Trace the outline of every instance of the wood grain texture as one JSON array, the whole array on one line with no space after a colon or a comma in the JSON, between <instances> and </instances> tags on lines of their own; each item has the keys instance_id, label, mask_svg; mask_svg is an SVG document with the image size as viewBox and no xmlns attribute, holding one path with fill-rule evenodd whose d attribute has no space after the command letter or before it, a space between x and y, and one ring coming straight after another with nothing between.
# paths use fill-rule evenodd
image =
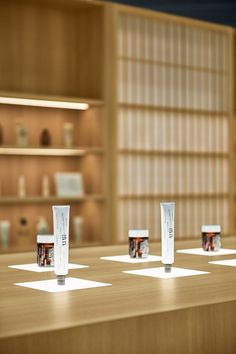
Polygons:
<instances>
[{"instance_id":1,"label":"wood grain texture","mask_svg":"<svg viewBox=\"0 0 236 354\"><path fill-rule=\"evenodd\" d=\"M97 154L95 149L101 149L104 144L105 126L105 119L102 104L92 106L86 111L72 111L61 109L54 109L34 107L0 105L0 123L3 129L4 145L16 146L16 123L20 120L27 126L29 138L28 147L40 146L40 136L43 129L47 128L51 138L51 147L57 146L64 147L63 125L67 122L71 122L74 126L74 144L78 146L86 146L90 148L84 156L49 156L3 155L0 158L3 167L0 172L1 191L2 203L9 201L8 205L0 205L0 219L11 220L10 247L20 246L17 237L20 217L27 217L30 233L27 243L23 248L33 246L36 232L36 224L39 216L44 216L48 220L51 231L52 221L51 200L44 200L43 205L38 205L32 197L42 195L42 184L43 176L48 175L51 197L56 195L55 172L82 172L84 192L90 195L103 194L105 200L105 162L104 153ZM84 242L92 241L99 242L104 240L105 228L105 208L90 199L81 204L74 201L72 205L71 216L81 215L85 222L83 237ZM24 175L26 183L26 197L29 197L28 203L20 206L17 200L18 192L18 181L20 175ZM73 239L73 224L71 220L71 235ZM66 201L66 203L71 203L71 199Z\"/></svg>"},{"instance_id":2,"label":"wood grain texture","mask_svg":"<svg viewBox=\"0 0 236 354\"><path fill-rule=\"evenodd\" d=\"M218 223L224 225L224 234L233 234L232 221L232 146L230 109L232 94L232 67L233 29L225 28L158 13L125 6L115 5L117 20L117 49L115 61L117 68L117 86L118 94L116 98L118 110L115 116L118 124L116 161L118 166L117 181L117 195L123 199L117 202L117 215L118 223L116 240L121 241L125 230L136 227L155 229L154 220L150 215L150 210L153 210L153 195L160 195L170 193L170 199L183 205L181 217L189 221L183 230L177 224L176 239L197 237L200 228L203 223L213 224ZM215 200L205 200L203 194L214 195ZM193 194L192 205L183 195ZM143 218L138 215L137 208L138 202L142 211ZM220 196L223 191L229 195L222 201ZM132 202L136 195L137 203Z\"/></svg>"},{"instance_id":3,"label":"wood grain texture","mask_svg":"<svg viewBox=\"0 0 236 354\"><path fill-rule=\"evenodd\" d=\"M103 26L103 9L101 5L92 2L74 1L67 2L55 1L23 1L21 3L14 1L0 1L0 41L2 53L0 60L0 66L1 76L0 89L5 91L38 94L95 98L102 98L101 85L103 74L103 42L102 38Z\"/></svg>"},{"instance_id":4,"label":"wood grain texture","mask_svg":"<svg viewBox=\"0 0 236 354\"><path fill-rule=\"evenodd\" d=\"M123 270L158 267L162 263L154 262L138 265L104 261L98 258L102 256L125 254L128 249L124 246L105 246L70 250L70 261L90 265L88 269L70 270L70 276L111 283L110 287L92 289L53 294L15 286L15 282L55 278L53 273L43 274L17 270L6 268L11 264L21 264L35 261L35 253L26 253L1 256L0 271L1 275L0 288L1 293L0 314L0 352L5 354L40 353L47 349L47 353L68 353L99 354L121 353L134 354L151 353L222 354L233 354L236 350L235 325L236 295L235 268L207 264L209 260L235 258L231 256L217 257L196 256L175 254L175 266L212 272L212 274L166 280L146 277L140 277L122 273ZM176 242L176 249L195 247L199 247L200 241ZM235 238L224 238L223 243L224 248L235 248L236 244ZM160 254L160 244L151 244L151 254Z\"/></svg>"}]
</instances>

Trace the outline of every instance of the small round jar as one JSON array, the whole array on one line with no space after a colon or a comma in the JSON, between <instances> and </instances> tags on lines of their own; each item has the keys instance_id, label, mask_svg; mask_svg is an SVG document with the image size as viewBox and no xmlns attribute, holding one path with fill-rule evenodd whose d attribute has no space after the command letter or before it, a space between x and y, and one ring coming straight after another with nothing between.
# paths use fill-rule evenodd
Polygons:
<instances>
[{"instance_id":1,"label":"small round jar","mask_svg":"<svg viewBox=\"0 0 236 354\"><path fill-rule=\"evenodd\" d=\"M220 237L221 231L221 226L219 225L202 225L202 247L204 251L219 251L221 247L221 235Z\"/></svg>"},{"instance_id":2,"label":"small round jar","mask_svg":"<svg viewBox=\"0 0 236 354\"><path fill-rule=\"evenodd\" d=\"M43 267L47 267L54 266L54 236L52 235L37 235L37 262L38 266Z\"/></svg>"},{"instance_id":3,"label":"small round jar","mask_svg":"<svg viewBox=\"0 0 236 354\"><path fill-rule=\"evenodd\" d=\"M129 235L129 254L131 258L146 258L148 257L149 249L149 230L137 229L133 230L129 230L128 237Z\"/></svg>"}]
</instances>

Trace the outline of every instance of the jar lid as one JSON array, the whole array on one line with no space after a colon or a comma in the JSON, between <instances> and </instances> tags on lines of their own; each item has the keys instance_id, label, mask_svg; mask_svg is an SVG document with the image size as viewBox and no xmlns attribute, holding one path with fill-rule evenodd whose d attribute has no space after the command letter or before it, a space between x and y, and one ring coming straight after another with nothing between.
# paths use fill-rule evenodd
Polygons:
<instances>
[{"instance_id":1,"label":"jar lid","mask_svg":"<svg viewBox=\"0 0 236 354\"><path fill-rule=\"evenodd\" d=\"M221 225L202 225L201 231L204 233L213 232L220 233L221 231Z\"/></svg>"},{"instance_id":2,"label":"jar lid","mask_svg":"<svg viewBox=\"0 0 236 354\"><path fill-rule=\"evenodd\" d=\"M37 235L37 243L53 243L54 245L54 235L49 235L43 234L41 235Z\"/></svg>"},{"instance_id":3,"label":"jar lid","mask_svg":"<svg viewBox=\"0 0 236 354\"><path fill-rule=\"evenodd\" d=\"M129 230L128 235L130 237L149 237L149 230L145 229L131 229L133 230Z\"/></svg>"}]
</instances>

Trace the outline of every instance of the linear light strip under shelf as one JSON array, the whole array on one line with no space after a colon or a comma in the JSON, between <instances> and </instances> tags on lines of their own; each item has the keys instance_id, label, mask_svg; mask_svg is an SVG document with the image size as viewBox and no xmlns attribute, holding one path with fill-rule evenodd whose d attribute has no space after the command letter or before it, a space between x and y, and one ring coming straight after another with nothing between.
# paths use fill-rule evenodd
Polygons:
<instances>
[{"instance_id":1,"label":"linear light strip under shelf","mask_svg":"<svg viewBox=\"0 0 236 354\"><path fill-rule=\"evenodd\" d=\"M25 155L52 156L82 156L86 153L85 149L73 149L53 148L6 148L2 147L1 149L0 147L0 155Z\"/></svg>"},{"instance_id":2,"label":"linear light strip under shelf","mask_svg":"<svg viewBox=\"0 0 236 354\"><path fill-rule=\"evenodd\" d=\"M0 103L3 104L17 105L30 106L40 107L53 108L73 109L78 110L85 110L89 108L89 104L80 102L62 101L53 100L33 99L16 98L10 97L0 97Z\"/></svg>"}]
</instances>

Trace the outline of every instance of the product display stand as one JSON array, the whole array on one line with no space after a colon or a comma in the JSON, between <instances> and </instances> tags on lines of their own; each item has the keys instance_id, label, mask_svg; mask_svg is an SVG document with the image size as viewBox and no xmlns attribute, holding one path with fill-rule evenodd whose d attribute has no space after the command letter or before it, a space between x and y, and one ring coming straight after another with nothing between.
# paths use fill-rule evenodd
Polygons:
<instances>
[{"instance_id":1,"label":"product display stand","mask_svg":"<svg viewBox=\"0 0 236 354\"><path fill-rule=\"evenodd\" d=\"M154 268L142 269L129 271L125 271L122 273L127 273L129 274L145 276L157 278L168 279L172 278L185 277L198 275L209 274L209 272L206 272L197 270L181 268L172 267L171 272L165 272L165 268L163 267L159 267L161 268Z\"/></svg>"},{"instance_id":2,"label":"product display stand","mask_svg":"<svg viewBox=\"0 0 236 354\"><path fill-rule=\"evenodd\" d=\"M236 267L236 259L230 259L226 260L213 261L207 262L210 264L220 265L225 266L229 266Z\"/></svg>"},{"instance_id":3,"label":"product display stand","mask_svg":"<svg viewBox=\"0 0 236 354\"><path fill-rule=\"evenodd\" d=\"M157 261L161 261L161 256L150 255L146 258L132 258L128 255L121 255L117 256L113 256L101 257L102 260L112 261L128 263L136 264L141 263L145 263Z\"/></svg>"},{"instance_id":4,"label":"product display stand","mask_svg":"<svg viewBox=\"0 0 236 354\"><path fill-rule=\"evenodd\" d=\"M153 267L161 263L130 264L121 262L110 262L100 259L100 255L104 257L126 255L128 245L110 246L70 249L70 260L72 264L82 263L90 266L83 269L71 269L64 285L57 286L54 272L38 273L12 268L8 265L32 264L35 260L35 252L29 253L2 255L0 267L0 289L3 306L0 306L0 352L15 354L41 354L47 347L47 353L68 354L68 343L70 343L70 354L77 354L78 350L86 354L102 354L171 353L187 353L191 347L191 354L209 354L236 353L235 335L236 287L234 267L210 264L208 257L196 257L192 255L176 253L174 266L168 275L164 273L163 267ZM184 241L175 243L176 249L190 249L199 247L199 241ZM235 248L235 238L224 239L224 246L228 249ZM160 244L152 243L152 253L157 255L160 250ZM154 276L138 276L134 273L122 273L136 271L140 273L154 272ZM157 277L157 272L163 276L171 276L172 280ZM171 340L167 340L166 333L171 333ZM137 341L137 327L141 331ZM216 328L220 329L216 336Z\"/></svg>"},{"instance_id":5,"label":"product display stand","mask_svg":"<svg viewBox=\"0 0 236 354\"><path fill-rule=\"evenodd\" d=\"M69 276L66 280L65 285L58 285L56 279L50 280L37 281L29 282L17 283L13 284L16 285L33 289L49 292L53 293L56 292L63 292L73 290L77 290L93 288L107 286L111 285L112 284L98 282L82 279L70 277Z\"/></svg>"},{"instance_id":6,"label":"product display stand","mask_svg":"<svg viewBox=\"0 0 236 354\"><path fill-rule=\"evenodd\" d=\"M36 264L36 263L33 263L29 264L13 265L7 266L10 268L35 272L54 272L54 267L41 267ZM75 269L88 268L88 266L87 265L73 264L69 263L68 268L69 269Z\"/></svg>"},{"instance_id":7,"label":"product display stand","mask_svg":"<svg viewBox=\"0 0 236 354\"><path fill-rule=\"evenodd\" d=\"M195 255L208 256L218 256L227 255L236 254L236 250L234 249L223 249L223 248L218 251L205 251L201 248L194 248L190 249L183 249L175 251L178 253L189 254Z\"/></svg>"}]
</instances>

